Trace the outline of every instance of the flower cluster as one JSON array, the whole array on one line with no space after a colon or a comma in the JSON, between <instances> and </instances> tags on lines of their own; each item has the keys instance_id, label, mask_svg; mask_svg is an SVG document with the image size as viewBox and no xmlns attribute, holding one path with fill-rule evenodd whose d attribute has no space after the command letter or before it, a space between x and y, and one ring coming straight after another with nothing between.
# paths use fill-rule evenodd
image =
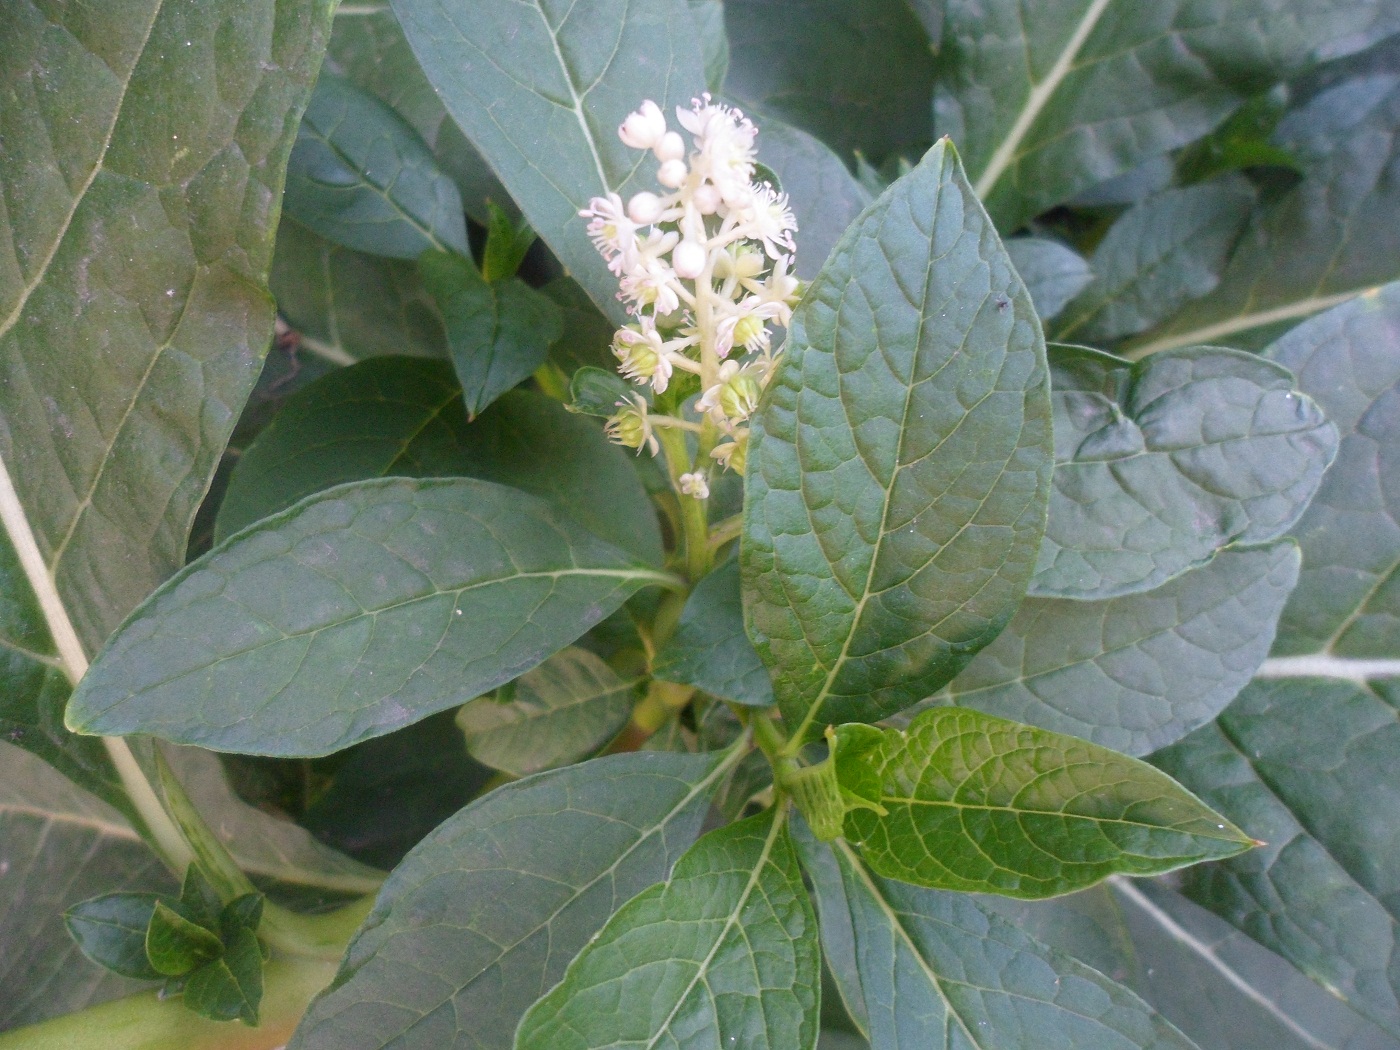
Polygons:
<instances>
[{"instance_id":1,"label":"flower cluster","mask_svg":"<svg viewBox=\"0 0 1400 1050\"><path fill-rule=\"evenodd\" d=\"M746 423L775 365L769 325L787 326L801 285L791 272L796 224L786 196L756 174L755 126L737 110L713 103L707 94L676 113L678 123L692 138L691 150L654 102L646 101L619 128L620 139L631 148L651 150L659 164L656 177L662 192L638 191L625 204L616 193L593 199L581 215L589 219L588 234L620 282L619 296L634 320L617 331L612 344L622 376L662 394L680 372L698 376L697 422L653 410L639 393L632 396L608 422L609 436L628 447L659 450L654 428L670 426L699 432L702 452L719 464L743 472L748 430ZM708 497L707 466L684 473L678 480L682 493L700 499Z\"/></svg>"}]
</instances>

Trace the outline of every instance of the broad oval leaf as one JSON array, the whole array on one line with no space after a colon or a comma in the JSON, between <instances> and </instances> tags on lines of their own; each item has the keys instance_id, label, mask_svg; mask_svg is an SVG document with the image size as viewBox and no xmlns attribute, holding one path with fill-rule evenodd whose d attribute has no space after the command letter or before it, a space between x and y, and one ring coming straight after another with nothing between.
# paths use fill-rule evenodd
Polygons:
<instances>
[{"instance_id":1,"label":"broad oval leaf","mask_svg":"<svg viewBox=\"0 0 1400 1050\"><path fill-rule=\"evenodd\" d=\"M1023 596L1044 528L1052 453L1048 380L1040 329L1032 303L946 141L876 201L849 229L794 314L787 347L754 420L746 482L742 562L748 632L773 675L775 694L794 736L829 722L878 719L932 694L1000 631Z\"/></svg>"},{"instance_id":2,"label":"broad oval leaf","mask_svg":"<svg viewBox=\"0 0 1400 1050\"><path fill-rule=\"evenodd\" d=\"M878 808L857 808L846 813L844 834L876 873L924 886L1035 899L1083 889L1112 874L1158 874L1200 861L1232 856L1254 845L1251 839L1155 768L1098 745L965 709L940 706L921 713L904 731L855 725L838 728L835 761L841 787Z\"/></svg>"},{"instance_id":3,"label":"broad oval leaf","mask_svg":"<svg viewBox=\"0 0 1400 1050\"><path fill-rule=\"evenodd\" d=\"M438 168L431 151L404 119L375 97L344 78L323 71L307 106L288 165L285 207L290 216L335 244L381 256L413 260L427 250L450 250L469 255L462 199L453 181Z\"/></svg>"},{"instance_id":4,"label":"broad oval leaf","mask_svg":"<svg viewBox=\"0 0 1400 1050\"><path fill-rule=\"evenodd\" d=\"M587 1050L626 1046L684 1046L702 1050L726 1050L739 1046L761 1050L813 1050L816 1044L820 960L815 921L784 820L773 810L709 833L681 857L668 880L631 899L572 962L559 985L528 1011L517 1032L515 1050Z\"/></svg>"},{"instance_id":5,"label":"broad oval leaf","mask_svg":"<svg viewBox=\"0 0 1400 1050\"><path fill-rule=\"evenodd\" d=\"M767 669L757 654L744 629L738 562L732 559L702 579L688 597L675 632L657 654L653 664L653 676L665 681L694 686L712 695L745 705L766 706L775 700Z\"/></svg>"},{"instance_id":6,"label":"broad oval leaf","mask_svg":"<svg viewBox=\"0 0 1400 1050\"><path fill-rule=\"evenodd\" d=\"M1079 737L1139 757L1174 742L1220 713L1248 682L1267 656L1284 603L1298 580L1299 549L1289 540L1262 547L1224 550L1206 565L1187 572L1152 591L1094 602L1028 597L1006 629L939 696L948 702Z\"/></svg>"},{"instance_id":7,"label":"broad oval leaf","mask_svg":"<svg viewBox=\"0 0 1400 1050\"><path fill-rule=\"evenodd\" d=\"M831 968L856 984L843 995L859 994L867 1012L865 1022L872 1050L985 1050L1046 1045L1104 1050L1195 1050L1195 1045L1129 988L1034 939L966 895L930 890L885 879L870 871L847 843L838 842L829 847L794 831L803 863L814 884L825 952L844 951L852 955ZM841 929L854 931L849 943Z\"/></svg>"},{"instance_id":8,"label":"broad oval leaf","mask_svg":"<svg viewBox=\"0 0 1400 1050\"><path fill-rule=\"evenodd\" d=\"M1050 357L1054 388L1056 461L1050 516L1030 594L1096 600L1148 590L1205 561L1227 543L1260 543L1276 538L1299 520L1337 449L1337 431L1310 397L1297 391L1292 373L1255 355L1214 347L1192 347L1161 354L1138 364L1085 348L1054 346Z\"/></svg>"},{"instance_id":9,"label":"broad oval leaf","mask_svg":"<svg viewBox=\"0 0 1400 1050\"><path fill-rule=\"evenodd\" d=\"M1094 280L1094 274L1086 260L1074 250L1057 241L1034 237L1017 237L1004 242L1007 253L1026 286L1038 315L1044 322L1058 315L1068 302Z\"/></svg>"},{"instance_id":10,"label":"broad oval leaf","mask_svg":"<svg viewBox=\"0 0 1400 1050\"><path fill-rule=\"evenodd\" d=\"M570 959L627 899L660 879L699 832L711 797L733 764L717 756L648 752L609 757L509 784L476 801L440 826L409 854L386 883L368 921L352 941L336 981L311 1004L289 1050L377 1050L391 1044L407 1050L509 1050L518 1021L529 1005L558 981Z\"/></svg>"},{"instance_id":11,"label":"broad oval leaf","mask_svg":"<svg viewBox=\"0 0 1400 1050\"><path fill-rule=\"evenodd\" d=\"M596 655L575 646L561 651L501 689L468 702L457 714L457 724L464 734L470 754L484 764L518 777L585 759L614 737L626 724L631 713L636 680L624 680Z\"/></svg>"},{"instance_id":12,"label":"broad oval leaf","mask_svg":"<svg viewBox=\"0 0 1400 1050\"><path fill-rule=\"evenodd\" d=\"M587 630L642 586L672 581L575 526L546 502L505 486L469 479L415 481L389 479L349 484L312 497L252 529L237 534L172 578L133 614L100 654L68 705L68 723L81 732L113 734L140 732L223 751L314 757L384 733L481 694L529 670Z\"/></svg>"}]
</instances>

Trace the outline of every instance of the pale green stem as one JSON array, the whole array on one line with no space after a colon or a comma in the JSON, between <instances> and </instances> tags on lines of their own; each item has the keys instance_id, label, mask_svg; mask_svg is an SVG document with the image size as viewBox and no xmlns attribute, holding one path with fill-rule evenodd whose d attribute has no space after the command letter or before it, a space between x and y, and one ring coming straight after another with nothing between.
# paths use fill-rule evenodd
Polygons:
<instances>
[{"instance_id":1,"label":"pale green stem","mask_svg":"<svg viewBox=\"0 0 1400 1050\"><path fill-rule=\"evenodd\" d=\"M685 548L687 575L691 583L695 583L710 571L712 564L712 552L708 543L707 502L680 492L680 476L691 471L692 462L686 447L684 433L674 429L660 429L655 432L665 454L673 485L676 490L680 509Z\"/></svg>"}]
</instances>

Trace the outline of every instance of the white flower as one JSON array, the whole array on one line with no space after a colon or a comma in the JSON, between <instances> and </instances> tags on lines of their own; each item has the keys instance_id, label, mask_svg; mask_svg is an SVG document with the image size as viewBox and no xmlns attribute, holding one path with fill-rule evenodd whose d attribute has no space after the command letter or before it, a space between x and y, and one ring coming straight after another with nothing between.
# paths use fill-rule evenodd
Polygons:
<instances>
[{"instance_id":1,"label":"white flower","mask_svg":"<svg viewBox=\"0 0 1400 1050\"><path fill-rule=\"evenodd\" d=\"M741 280L742 286L753 294L743 302L754 302L765 305L772 304L778 311L770 315L780 326L786 327L790 324L792 309L801 297L801 282L787 272L789 257L781 255L775 263L772 270L765 280L759 281L747 278Z\"/></svg>"},{"instance_id":2,"label":"white flower","mask_svg":"<svg viewBox=\"0 0 1400 1050\"><path fill-rule=\"evenodd\" d=\"M687 279L696 279L704 270L708 255L702 244L694 240L686 239L677 245L672 254L672 264L678 276Z\"/></svg>"},{"instance_id":3,"label":"white flower","mask_svg":"<svg viewBox=\"0 0 1400 1050\"><path fill-rule=\"evenodd\" d=\"M627 117L619 129L619 136L626 146L637 149L650 149L657 145L667 132L666 120L657 104L650 100L644 100L639 109Z\"/></svg>"},{"instance_id":4,"label":"white flower","mask_svg":"<svg viewBox=\"0 0 1400 1050\"><path fill-rule=\"evenodd\" d=\"M736 345L742 345L746 350L754 352L765 349L770 345L771 335L767 326L767 321L778 319L786 308L778 303L764 302L756 296L749 296L740 302L729 307L717 323L715 335L715 348L720 357L726 357Z\"/></svg>"},{"instance_id":5,"label":"white flower","mask_svg":"<svg viewBox=\"0 0 1400 1050\"><path fill-rule=\"evenodd\" d=\"M625 258L635 247L637 226L626 214L620 197L614 193L609 193L604 197L596 197L591 200L588 208L580 211L579 216L591 219L587 227L587 231L599 253L609 262L609 269L615 274L620 275L625 264Z\"/></svg>"},{"instance_id":6,"label":"white flower","mask_svg":"<svg viewBox=\"0 0 1400 1050\"><path fill-rule=\"evenodd\" d=\"M776 260L785 254L791 255L795 250L792 234L797 230L797 225L785 194L776 192L765 184L755 190L751 199L742 211L741 226L746 236L761 241L769 257Z\"/></svg>"},{"instance_id":7,"label":"white flower","mask_svg":"<svg viewBox=\"0 0 1400 1050\"><path fill-rule=\"evenodd\" d=\"M619 361L619 371L624 377L637 382L649 382L658 393L665 391L673 371L670 354L663 346L661 336L655 329L650 318L642 317L640 324L625 326L617 331L611 348Z\"/></svg>"},{"instance_id":8,"label":"white flower","mask_svg":"<svg viewBox=\"0 0 1400 1050\"><path fill-rule=\"evenodd\" d=\"M648 225L657 222L662 216L664 209L663 201L655 194L644 191L634 195L627 204L627 214L630 219L639 225Z\"/></svg>"},{"instance_id":9,"label":"white flower","mask_svg":"<svg viewBox=\"0 0 1400 1050\"><path fill-rule=\"evenodd\" d=\"M741 366L737 361L726 361L720 366L717 376L717 382L708 388L696 402L696 411L709 414L720 426L729 427L748 418L757 405L763 381L766 377L765 370L757 361Z\"/></svg>"},{"instance_id":10,"label":"white flower","mask_svg":"<svg viewBox=\"0 0 1400 1050\"><path fill-rule=\"evenodd\" d=\"M708 483L703 472L684 473L678 478L680 490L684 495L690 496L698 500L708 499L710 494Z\"/></svg>"},{"instance_id":11,"label":"white flower","mask_svg":"<svg viewBox=\"0 0 1400 1050\"><path fill-rule=\"evenodd\" d=\"M675 286L678 274L663 257L675 246L679 238L675 231L664 231L653 229L645 241L638 244L625 260L625 267L620 284L622 298L630 300L638 307L652 306L657 315L668 314L679 308L680 302Z\"/></svg>"},{"instance_id":12,"label":"white flower","mask_svg":"<svg viewBox=\"0 0 1400 1050\"><path fill-rule=\"evenodd\" d=\"M693 160L693 167L714 185L725 204L731 207L742 205L753 193L751 182L755 160L754 143L757 132L755 126L738 111L722 105L711 104L709 94L693 101L691 110L677 109L677 120L694 136L697 154Z\"/></svg>"}]
</instances>

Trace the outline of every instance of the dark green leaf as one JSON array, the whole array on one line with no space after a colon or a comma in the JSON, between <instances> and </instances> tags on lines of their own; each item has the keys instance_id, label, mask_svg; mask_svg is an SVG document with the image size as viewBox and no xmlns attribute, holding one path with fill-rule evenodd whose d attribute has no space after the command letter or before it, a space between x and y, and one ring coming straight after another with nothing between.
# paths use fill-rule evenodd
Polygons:
<instances>
[{"instance_id":1,"label":"dark green leaf","mask_svg":"<svg viewBox=\"0 0 1400 1050\"><path fill-rule=\"evenodd\" d=\"M817 136L843 158L858 150L877 163L898 152L917 157L933 139L928 103L935 67L922 30L902 0L790 0L777 4L760 0L724 0L731 55L726 90L744 102Z\"/></svg>"},{"instance_id":2,"label":"dark green leaf","mask_svg":"<svg viewBox=\"0 0 1400 1050\"><path fill-rule=\"evenodd\" d=\"M549 298L515 278L488 283L469 259L436 251L420 257L418 267L424 282L443 314L451 357L462 385L468 415L473 418L499 396L530 376L546 359L548 347L562 336L562 322L558 308Z\"/></svg>"},{"instance_id":3,"label":"dark green leaf","mask_svg":"<svg viewBox=\"0 0 1400 1050\"><path fill-rule=\"evenodd\" d=\"M516 1050L590 1050L607 1047L668 1045L723 1050L740 1045L753 1050L811 1050L816 1044L819 970L816 924L784 821L771 811L709 833L680 858L669 880L631 899L572 962L559 985L530 1009L521 1022L515 1044Z\"/></svg>"},{"instance_id":4,"label":"dark green leaf","mask_svg":"<svg viewBox=\"0 0 1400 1050\"><path fill-rule=\"evenodd\" d=\"M638 566L622 552L576 527L544 501L509 488L471 479L416 481L392 479L342 485L269 519L264 527L236 535L171 579L134 614L96 660L69 705L68 720L83 731L112 734L143 732L232 751L289 756L325 754L465 701L518 676L576 638L642 586L670 583L670 576Z\"/></svg>"},{"instance_id":5,"label":"dark green leaf","mask_svg":"<svg viewBox=\"0 0 1400 1050\"><path fill-rule=\"evenodd\" d=\"M183 984L183 1002L186 1007L203 1017L224 1021L237 1019L250 1026L257 1026L263 991L263 960L256 936L245 926L234 931L222 956L201 966L190 974Z\"/></svg>"},{"instance_id":6,"label":"dark green leaf","mask_svg":"<svg viewBox=\"0 0 1400 1050\"><path fill-rule=\"evenodd\" d=\"M835 721L877 719L931 695L1001 630L1022 598L1044 527L1052 448L1047 370L1033 305L946 142L939 144L849 229L794 314L786 349L754 420L747 475L742 563L749 636L773 673L774 690L790 730L797 735Z\"/></svg>"},{"instance_id":7,"label":"dark green leaf","mask_svg":"<svg viewBox=\"0 0 1400 1050\"><path fill-rule=\"evenodd\" d=\"M1213 347L1182 348L1136 364L1086 348L1055 346L1050 354L1054 388L1056 463L1049 521L1030 593L1095 600L1148 590L1203 562L1228 543L1258 543L1277 538L1297 521L1318 487L1337 446L1337 432L1310 398L1296 391L1292 373L1255 355Z\"/></svg>"},{"instance_id":8,"label":"dark green leaf","mask_svg":"<svg viewBox=\"0 0 1400 1050\"><path fill-rule=\"evenodd\" d=\"M1400 225L1392 221L1400 205L1400 183L1389 175L1400 156L1400 138L1393 133L1400 122L1400 75L1378 75L1347 81L1322 93L1283 119L1273 141L1297 156L1305 176L1292 190L1254 215L1214 292L1174 318L1130 343L1135 357L1190 343L1222 340L1258 327L1301 319L1400 277ZM1371 5L1352 5L1358 12Z\"/></svg>"},{"instance_id":9,"label":"dark green leaf","mask_svg":"<svg viewBox=\"0 0 1400 1050\"><path fill-rule=\"evenodd\" d=\"M1180 189L1170 189L1145 199L1114 222L1093 256L1095 278L1055 328L1057 339L1102 343L1137 333L1173 315L1183 304L1209 293L1219 282L1221 272L1254 205L1255 191L1243 177L1231 177Z\"/></svg>"},{"instance_id":10,"label":"dark green leaf","mask_svg":"<svg viewBox=\"0 0 1400 1050\"><path fill-rule=\"evenodd\" d=\"M178 904L186 918L207 927L211 931L217 929L219 918L223 905L222 899L196 863L190 863L182 883ZM167 777L171 775L167 763L162 772Z\"/></svg>"},{"instance_id":11,"label":"dark green leaf","mask_svg":"<svg viewBox=\"0 0 1400 1050\"><path fill-rule=\"evenodd\" d=\"M575 371L570 381L570 400L568 407L572 412L604 418L610 417L616 413L620 404L626 404L636 389L616 372L585 365Z\"/></svg>"},{"instance_id":12,"label":"dark green leaf","mask_svg":"<svg viewBox=\"0 0 1400 1050\"><path fill-rule=\"evenodd\" d=\"M167 976L181 976L210 960L216 959L224 953L224 944L214 932L182 915L164 901L157 901L154 906L149 925L146 931L146 954L152 968L160 974Z\"/></svg>"},{"instance_id":13,"label":"dark green leaf","mask_svg":"<svg viewBox=\"0 0 1400 1050\"><path fill-rule=\"evenodd\" d=\"M1159 771L1139 761L1087 742L964 709L944 707L923 711L904 731L853 725L839 728L835 763L842 787L879 808L855 808L845 815L845 838L858 845L869 866L879 874L926 886L1034 899L1079 890L1115 873L1158 874L1199 861L1231 856L1249 848L1251 840Z\"/></svg>"},{"instance_id":14,"label":"dark green leaf","mask_svg":"<svg viewBox=\"0 0 1400 1050\"><path fill-rule=\"evenodd\" d=\"M452 180L437 167L431 151L402 117L373 95L342 78L323 71L308 104L288 164L285 206L289 216L336 244L377 255L412 260L427 250L452 250L465 255L469 253L461 195Z\"/></svg>"},{"instance_id":15,"label":"dark green leaf","mask_svg":"<svg viewBox=\"0 0 1400 1050\"><path fill-rule=\"evenodd\" d=\"M1176 162L1179 180L1184 184L1201 182L1219 175L1245 168L1271 166L1301 171L1298 160L1286 150L1272 144L1269 139L1286 110L1290 93L1288 86L1280 84L1252 99L1209 135L1184 150Z\"/></svg>"},{"instance_id":16,"label":"dark green leaf","mask_svg":"<svg viewBox=\"0 0 1400 1050\"><path fill-rule=\"evenodd\" d=\"M487 240L483 254L482 274L489 283L515 276L527 252L536 239L536 234L524 221L513 217L493 202L488 202L489 219Z\"/></svg>"},{"instance_id":17,"label":"dark green leaf","mask_svg":"<svg viewBox=\"0 0 1400 1050\"><path fill-rule=\"evenodd\" d=\"M1216 716L1248 682L1268 654L1279 612L1297 580L1300 555L1294 543L1280 540L1269 546L1225 550L1203 567L1187 572L1152 591L1096 602L1035 598L1025 600L1008 626L941 695L948 702L1080 737L1131 755L1143 755L1175 741Z\"/></svg>"},{"instance_id":18,"label":"dark green leaf","mask_svg":"<svg viewBox=\"0 0 1400 1050\"><path fill-rule=\"evenodd\" d=\"M564 275L550 282L541 290L560 307L563 323L563 336L550 347L550 360L569 377L586 365L615 373L617 362L611 350L611 343L616 326L600 312L577 282Z\"/></svg>"},{"instance_id":19,"label":"dark green leaf","mask_svg":"<svg viewBox=\"0 0 1400 1050\"><path fill-rule=\"evenodd\" d=\"M21 5L5 10L0 82L10 85L0 143L0 194L6 202L6 230L0 237L0 447L49 572L85 646L94 651L123 617L183 560L188 529L243 402L252 387L275 320L265 285L287 153L321 56L333 6L326 0L216 0L192 5L135 0L80 9Z\"/></svg>"},{"instance_id":20,"label":"dark green leaf","mask_svg":"<svg viewBox=\"0 0 1400 1050\"><path fill-rule=\"evenodd\" d=\"M1388 0L1237 0L1203 9L1187 0L1170 0L1147 6L1127 0L1072 0L1026 5L1014 0L953 0L947 5L935 103L936 131L951 136L965 153L970 176L1001 228L1013 231L1034 215L1146 160L1193 141L1211 130L1261 87L1299 73L1320 60L1356 51L1400 29L1400 16Z\"/></svg>"},{"instance_id":21,"label":"dark green leaf","mask_svg":"<svg viewBox=\"0 0 1400 1050\"><path fill-rule=\"evenodd\" d=\"M1038 315L1044 322L1053 318L1094 279L1094 274L1086 260L1072 249L1056 241L1031 237L1017 237L1004 243L1007 253L1026 286Z\"/></svg>"},{"instance_id":22,"label":"dark green leaf","mask_svg":"<svg viewBox=\"0 0 1400 1050\"><path fill-rule=\"evenodd\" d=\"M618 321L623 317L616 280L585 235L585 220L577 214L591 198L613 190L625 199L638 190L653 187L654 157L623 145L615 130L643 99L653 99L666 114L703 92L705 77L688 0L661 0L641 6L612 0L580 17L568 17L571 10L529 0L506 16L490 5L464 4L449 8L433 0L394 0L393 8L424 71L457 124L496 171L528 221L602 310Z\"/></svg>"},{"instance_id":23,"label":"dark green leaf","mask_svg":"<svg viewBox=\"0 0 1400 1050\"><path fill-rule=\"evenodd\" d=\"M255 933L260 925L266 897L259 893L248 893L234 899L221 910L219 922L221 933L225 939L231 939L235 930L245 928Z\"/></svg>"},{"instance_id":24,"label":"dark green leaf","mask_svg":"<svg viewBox=\"0 0 1400 1050\"><path fill-rule=\"evenodd\" d=\"M767 670L755 651L744 630L738 562L731 560L702 579L688 598L675 632L657 654L653 667L654 676L663 680L696 687L712 695L743 704L762 706L773 703L774 694Z\"/></svg>"},{"instance_id":25,"label":"dark green leaf","mask_svg":"<svg viewBox=\"0 0 1400 1050\"><path fill-rule=\"evenodd\" d=\"M337 980L311 1004L289 1050L378 1050L391 1044L406 1050L441 1050L445 1047L510 1050L517 1023L528 1006L558 981L570 959L626 900L663 877L699 831L710 797L731 765L715 756L650 752L613 756L509 784L467 807L424 840L390 876L368 921L351 943Z\"/></svg>"},{"instance_id":26,"label":"dark green leaf","mask_svg":"<svg viewBox=\"0 0 1400 1050\"><path fill-rule=\"evenodd\" d=\"M936 56L941 46L944 15L944 4L939 0L906 0L907 4L926 32L930 48Z\"/></svg>"},{"instance_id":27,"label":"dark green leaf","mask_svg":"<svg viewBox=\"0 0 1400 1050\"><path fill-rule=\"evenodd\" d=\"M848 844L839 842L829 847L795 832L804 865L812 879L821 919L823 945L836 973L845 973L843 995L859 994L868 1012L866 1022L873 1050L977 1050L1048 1045L1101 1050L1194 1050L1194 1044L1126 987L1083 964L1045 946L964 895L927 890L880 878L866 867Z\"/></svg>"},{"instance_id":28,"label":"dark green leaf","mask_svg":"<svg viewBox=\"0 0 1400 1050\"><path fill-rule=\"evenodd\" d=\"M415 265L399 260L370 256L335 245L288 218L279 227L269 282L280 312L298 334L297 348L341 366L372 355L389 354L446 357L448 352L442 319L431 297L423 286Z\"/></svg>"},{"instance_id":29,"label":"dark green leaf","mask_svg":"<svg viewBox=\"0 0 1400 1050\"><path fill-rule=\"evenodd\" d=\"M704 60L705 82L711 92L720 93L723 87L729 63L729 45L725 29L724 0L688 0L690 10L699 38Z\"/></svg>"},{"instance_id":30,"label":"dark green leaf","mask_svg":"<svg viewBox=\"0 0 1400 1050\"><path fill-rule=\"evenodd\" d=\"M77 903L64 912L64 921L78 947L88 959L117 974L140 980L159 980L163 974L153 967L147 955L146 940L152 917L161 899L159 895L151 893L116 892L107 894Z\"/></svg>"},{"instance_id":31,"label":"dark green leaf","mask_svg":"<svg viewBox=\"0 0 1400 1050\"><path fill-rule=\"evenodd\" d=\"M457 724L465 735L468 751L481 762L517 777L578 761L594 753L621 730L630 717L636 680L624 680L598 657L583 649L572 647L555 654L539 666L497 691L469 701L457 714Z\"/></svg>"}]
</instances>

